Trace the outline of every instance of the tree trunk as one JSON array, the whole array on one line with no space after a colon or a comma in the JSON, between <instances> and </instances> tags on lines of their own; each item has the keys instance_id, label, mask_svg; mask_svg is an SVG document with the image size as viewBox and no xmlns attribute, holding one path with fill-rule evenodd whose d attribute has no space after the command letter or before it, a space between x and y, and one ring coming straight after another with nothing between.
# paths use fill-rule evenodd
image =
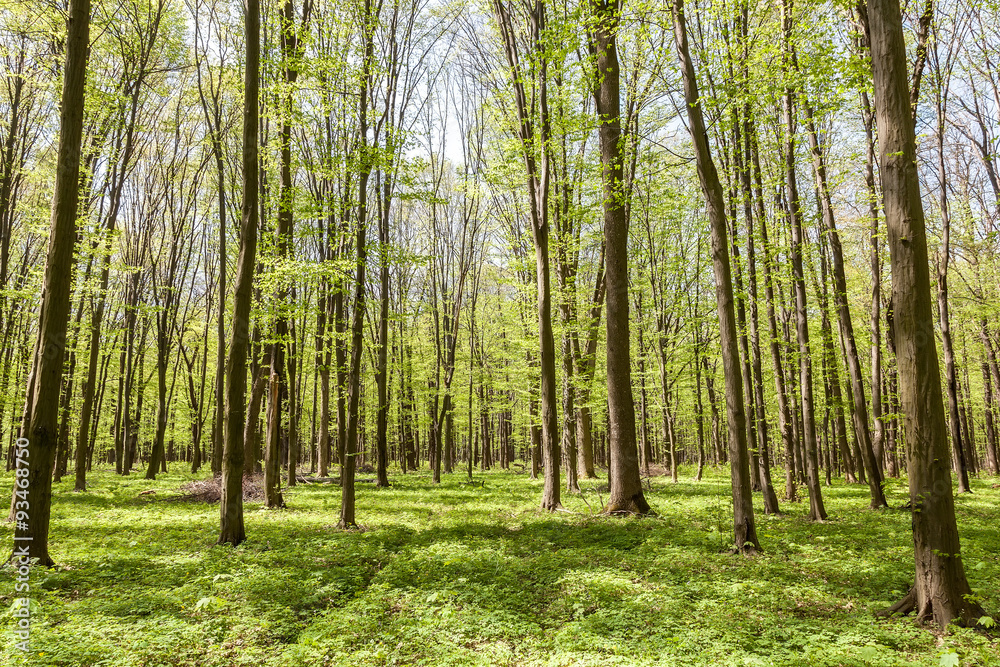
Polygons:
<instances>
[{"instance_id":1,"label":"tree trunk","mask_svg":"<svg viewBox=\"0 0 1000 667\"><path fill-rule=\"evenodd\" d=\"M998 452L993 392L994 384L1000 387L1000 373L995 352L988 331L987 322L984 317L980 323L980 334L986 354L986 358L983 362L984 386L984 394L986 409L985 417L987 438L986 448L987 464L990 474L995 475L1000 474L1000 459L998 459Z\"/></svg>"},{"instance_id":2,"label":"tree trunk","mask_svg":"<svg viewBox=\"0 0 1000 667\"><path fill-rule=\"evenodd\" d=\"M12 498L12 511L25 509L26 517L15 524L13 562L26 564L30 558L47 567L53 564L48 549L53 461L57 448L59 395L62 383L65 342L70 306L71 275L77 234L76 225L79 195L79 179L84 107L84 95L90 31L90 0L70 0L63 85L60 107L60 127L54 195L35 358L33 364L34 387L32 394L26 397L27 431L24 435L28 441L19 440L27 449L26 477L18 475L17 480L26 479L26 485L15 484Z\"/></svg>"},{"instance_id":3,"label":"tree trunk","mask_svg":"<svg viewBox=\"0 0 1000 667\"><path fill-rule=\"evenodd\" d=\"M706 202L711 231L711 246L716 287L716 296L720 326L720 342L724 369L729 447L734 515L734 541L738 552L749 553L762 550L756 534L752 501L748 446L746 439L745 409L742 384L727 236L727 225L723 192L709 148L693 63L689 52L682 0L674 0L672 7L676 45L681 66L689 127L693 142L699 179Z\"/></svg>"},{"instance_id":4,"label":"tree trunk","mask_svg":"<svg viewBox=\"0 0 1000 667\"><path fill-rule=\"evenodd\" d=\"M794 425L786 388L782 354L775 308L773 265L773 257L768 238L766 217L764 211L762 178L756 132L752 125L748 128L747 133L752 143L750 154L753 168L755 203L764 255L764 287L769 332L771 358L774 371L774 378L778 407L778 424L785 450L786 470L785 499L789 501L795 501L797 497L794 472L795 464L795 454Z\"/></svg>"},{"instance_id":5,"label":"tree trunk","mask_svg":"<svg viewBox=\"0 0 1000 667\"><path fill-rule=\"evenodd\" d=\"M243 492L244 444L242 440L245 423L245 398L247 378L247 362L250 333L250 312L256 254L259 213L258 142L260 42L260 0L248 0L245 13L246 58L245 63L242 164L243 168L243 192L240 251L237 263L233 318L231 330L232 336L225 372L226 388L225 420L223 426L224 440L220 508L220 535L218 543L237 546L246 539L243 515Z\"/></svg>"},{"instance_id":6,"label":"tree trunk","mask_svg":"<svg viewBox=\"0 0 1000 667\"><path fill-rule=\"evenodd\" d=\"M376 420L377 424L376 443L376 467L377 485L380 489L390 486L387 475L388 453L388 428L389 406L388 388L389 304L389 208L388 197L391 187L387 180L384 190L386 194L383 203L384 209L379 217L379 271L380 289L377 360L375 372L378 402Z\"/></svg>"},{"instance_id":7,"label":"tree trunk","mask_svg":"<svg viewBox=\"0 0 1000 667\"><path fill-rule=\"evenodd\" d=\"M535 253L541 387L540 398L544 486L541 508L553 511L560 508L560 445L557 439L558 429L554 340L551 315L551 294L549 260L549 232L550 124L547 93L548 57L542 39L546 29L545 2L537 0L529 7L529 44L537 59L537 91L538 119L536 131L517 50L518 42L508 9L503 0L494 0L493 4L502 37L517 109L519 125L518 130L527 176L530 216ZM541 146L540 159L536 159L535 143Z\"/></svg>"},{"instance_id":8,"label":"tree trunk","mask_svg":"<svg viewBox=\"0 0 1000 667\"><path fill-rule=\"evenodd\" d=\"M968 472L968 463L963 446L959 401L959 388L954 349L951 332L951 324L948 299L948 271L950 260L950 215L948 203L947 173L945 163L944 146L946 91L938 90L936 95L937 117L937 131L938 175L940 183L939 196L942 231L941 248L937 257L938 299L938 308L942 346L944 358L949 420L954 470L958 479L958 493L971 493Z\"/></svg>"},{"instance_id":9,"label":"tree trunk","mask_svg":"<svg viewBox=\"0 0 1000 667\"><path fill-rule=\"evenodd\" d=\"M873 126L874 120L867 94L862 92L862 114L866 136L865 179L869 206L870 228L870 262L872 274L871 321L871 370L873 435L872 444L876 459L880 466L887 457L885 452L886 430L883 422L882 397L882 382L881 319L881 259L878 242L879 215L878 200L874 171L874 149Z\"/></svg>"},{"instance_id":10,"label":"tree trunk","mask_svg":"<svg viewBox=\"0 0 1000 667\"><path fill-rule=\"evenodd\" d=\"M749 350L745 350L747 343L745 335L741 343L747 356L744 367L747 378L743 385L750 387L747 396L753 398L755 427L752 431L756 438L755 446L758 452L756 473L760 483L766 514L780 514L780 509L770 473L770 455L764 403L758 312L757 306L758 296L754 231L754 217L750 170L751 152L751 125L749 121L750 109L748 105L744 109L742 132L734 132L736 140L734 147L735 162L739 173L744 205L744 215L747 227L747 275L749 292L746 300L749 307ZM746 19L745 9L740 23L745 37ZM750 472L753 479L755 470ZM759 217L764 215L760 210Z\"/></svg>"},{"instance_id":11,"label":"tree trunk","mask_svg":"<svg viewBox=\"0 0 1000 667\"><path fill-rule=\"evenodd\" d=\"M364 57L358 111L361 161L359 170L357 208L355 217L356 233L356 253L355 294L351 332L351 357L349 374L347 380L348 399L346 432L342 447L341 466L341 502L339 528L344 529L356 528L355 507L355 484L356 456L359 452L359 411L362 388L360 375L363 352L363 333L366 302L366 281L367 255L366 246L368 202L368 187L372 166L368 154L368 114L370 102L375 27L372 23L373 6L370 0L364 0L363 39Z\"/></svg>"},{"instance_id":12,"label":"tree trunk","mask_svg":"<svg viewBox=\"0 0 1000 667\"><path fill-rule=\"evenodd\" d=\"M166 378L169 359L167 320L168 314L167 310L154 314L157 320L157 404L155 437L145 478L150 480L154 479L162 463L165 463L164 441L168 417L167 384Z\"/></svg>"},{"instance_id":13,"label":"tree trunk","mask_svg":"<svg viewBox=\"0 0 1000 667\"><path fill-rule=\"evenodd\" d=\"M905 425L915 561L915 585L902 600L888 609L887 613L915 611L919 618L932 618L942 630L953 620L972 627L984 613L974 599L963 569L955 513L948 453L947 431L933 321L925 227L916 157L914 125L910 112L904 37L898 0L868 0L871 48L885 212L892 265L895 342L899 369L901 406Z\"/></svg>"},{"instance_id":14,"label":"tree trunk","mask_svg":"<svg viewBox=\"0 0 1000 667\"><path fill-rule=\"evenodd\" d=\"M806 103L804 107L816 181L821 203L821 211L832 253L832 265L834 281L834 303L837 311L841 336L850 377L855 431L859 440L860 452L867 476L871 500L870 507L874 509L888 506L882 487L883 480L881 456L877 456L873 445L862 370L856 345L852 319L847 299L847 288L843 254L826 177L826 167L822 149L815 126L811 107Z\"/></svg>"},{"instance_id":15,"label":"tree trunk","mask_svg":"<svg viewBox=\"0 0 1000 667\"><path fill-rule=\"evenodd\" d=\"M624 151L620 121L620 70L617 50L618 4L609 0L592 0L591 5L596 21L591 37L590 50L596 55L597 83L594 90L595 104L598 118L604 202L604 238L606 258L607 340L607 381L610 437L609 498L605 511L609 513L647 514L651 511L642 489L637 451L634 401L632 389L629 321L628 222L623 185Z\"/></svg>"},{"instance_id":16,"label":"tree trunk","mask_svg":"<svg viewBox=\"0 0 1000 667\"><path fill-rule=\"evenodd\" d=\"M799 374L803 423L803 450L806 466L806 482L809 493L811 521L821 521L826 519L818 471L817 442L815 424L814 402L805 281L803 270L803 256L804 238L795 167L795 138L794 93L790 85L786 85L784 95L785 136L784 143L785 176L787 192L787 203L791 227L791 258L795 303L796 330L799 352ZM792 22L791 0L785 0L782 4L786 76L790 67L790 37Z\"/></svg>"}]
</instances>

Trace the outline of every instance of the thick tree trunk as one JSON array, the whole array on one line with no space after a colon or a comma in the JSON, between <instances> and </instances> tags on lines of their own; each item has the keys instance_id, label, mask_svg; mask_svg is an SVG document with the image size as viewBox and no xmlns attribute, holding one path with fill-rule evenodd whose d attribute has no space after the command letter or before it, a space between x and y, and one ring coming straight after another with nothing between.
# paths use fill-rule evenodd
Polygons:
<instances>
[{"instance_id":1,"label":"thick tree trunk","mask_svg":"<svg viewBox=\"0 0 1000 667\"><path fill-rule=\"evenodd\" d=\"M57 448L59 395L62 383L63 364L70 304L71 275L76 238L76 223L79 195L79 180L86 74L89 49L90 0L70 0L66 44L66 56L60 107L60 125L54 195L35 358L33 363L34 391L26 398L28 419L24 445L28 453L26 469L25 486L15 483L12 498L12 511L24 509L27 516L15 524L13 561L26 564L29 557L45 567L53 565L48 549L53 461Z\"/></svg>"},{"instance_id":2,"label":"thick tree trunk","mask_svg":"<svg viewBox=\"0 0 1000 667\"><path fill-rule=\"evenodd\" d=\"M756 533L752 500L748 445L746 440L745 409L739 356L732 281L730 270L727 236L727 226L723 191L710 152L693 63L689 52L682 0L674 0L672 7L676 45L681 66L689 127L693 142L699 179L706 202L711 231L711 246L716 287L716 296L720 326L720 342L724 369L728 432L734 514L734 542L737 550L744 553L759 551L761 547Z\"/></svg>"},{"instance_id":3,"label":"thick tree trunk","mask_svg":"<svg viewBox=\"0 0 1000 667\"><path fill-rule=\"evenodd\" d=\"M901 406L906 430L909 481L915 555L915 583L910 592L887 612L915 612L921 618L932 618L942 630L952 621L974 626L984 611L974 600L964 572L955 513L948 450L948 438L934 330L924 217L917 168L914 127L910 111L904 38L898 0L868 0L871 48L885 212L892 265L895 342L899 369Z\"/></svg>"},{"instance_id":4,"label":"thick tree trunk","mask_svg":"<svg viewBox=\"0 0 1000 667\"><path fill-rule=\"evenodd\" d=\"M609 498L605 511L609 513L649 514L650 510L642 489L637 451L634 400L632 390L629 319L628 222L624 200L623 177L625 147L622 140L620 120L620 70L617 49L617 37L619 16L617 3L610 0L592 0L591 4L596 20L591 37L591 51L596 55L597 79L594 95L599 125L599 138L603 177L604 215L604 238L606 258L607 340L607 381L610 437Z\"/></svg>"}]
</instances>

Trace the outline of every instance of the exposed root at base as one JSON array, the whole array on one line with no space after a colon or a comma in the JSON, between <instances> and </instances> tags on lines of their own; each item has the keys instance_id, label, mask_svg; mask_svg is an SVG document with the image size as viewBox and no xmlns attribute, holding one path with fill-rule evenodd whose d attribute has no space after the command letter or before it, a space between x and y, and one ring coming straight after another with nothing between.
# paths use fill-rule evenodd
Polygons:
<instances>
[{"instance_id":1,"label":"exposed root at base","mask_svg":"<svg viewBox=\"0 0 1000 667\"><path fill-rule=\"evenodd\" d=\"M939 615L935 615L933 600L929 598L920 605L916 587L914 585L903 598L888 608L875 612L875 616L883 618L899 615L907 615L912 613L916 622L921 624L934 623L940 630L944 631L950 623L962 627L974 628L978 626L978 620L985 613L978 605L967 601L956 608L948 609L938 609Z\"/></svg>"},{"instance_id":2,"label":"exposed root at base","mask_svg":"<svg viewBox=\"0 0 1000 667\"><path fill-rule=\"evenodd\" d=\"M743 549L733 548L725 551L724 553L731 555L740 555L750 557L760 555L763 553L755 548L745 547Z\"/></svg>"},{"instance_id":3,"label":"exposed root at base","mask_svg":"<svg viewBox=\"0 0 1000 667\"><path fill-rule=\"evenodd\" d=\"M901 599L890 607L875 612L875 616L882 618L889 617L896 614L905 615L915 610L917 598L915 587L911 587L908 593Z\"/></svg>"},{"instance_id":4,"label":"exposed root at base","mask_svg":"<svg viewBox=\"0 0 1000 667\"><path fill-rule=\"evenodd\" d=\"M605 507L601 514L609 516L656 516L655 511L650 508L644 498L641 494L636 496L631 497L619 502L613 502L609 500L609 504Z\"/></svg>"}]
</instances>

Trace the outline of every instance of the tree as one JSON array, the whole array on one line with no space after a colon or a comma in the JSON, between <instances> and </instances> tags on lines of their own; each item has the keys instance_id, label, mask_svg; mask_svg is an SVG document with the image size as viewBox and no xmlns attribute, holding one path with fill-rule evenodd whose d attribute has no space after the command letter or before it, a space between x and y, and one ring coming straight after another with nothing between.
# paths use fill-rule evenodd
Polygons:
<instances>
[{"instance_id":1,"label":"tree","mask_svg":"<svg viewBox=\"0 0 1000 667\"><path fill-rule=\"evenodd\" d=\"M515 99L517 136L520 141L527 179L531 229L535 247L537 300L539 331L539 358L541 381L541 436L544 467L543 509L555 510L560 508L560 452L556 396L555 351L551 312L551 284L549 260L549 210L551 131L548 96L548 52L545 2L536 0L528 6L529 53L524 65L507 0L494 0L493 7L501 34L508 72ZM534 76L532 96L527 95L525 83L529 74Z\"/></svg>"},{"instance_id":2,"label":"tree","mask_svg":"<svg viewBox=\"0 0 1000 667\"><path fill-rule=\"evenodd\" d=\"M76 241L76 221L79 198L79 182L86 74L89 51L90 19L90 0L70 0L67 26L66 53L60 109L60 122L55 189L52 206L49 244L45 268L39 328L31 371L33 390L26 398L27 427L22 436L27 439L27 477L27 486L14 485L12 512L16 515L15 552L25 541L29 556L43 566L53 565L48 549L52 493L52 469L57 446L58 412L70 302L71 272ZM16 512L23 508L26 516L22 519Z\"/></svg>"},{"instance_id":3,"label":"tree","mask_svg":"<svg viewBox=\"0 0 1000 667\"><path fill-rule=\"evenodd\" d=\"M932 91L936 117L935 132L939 184L938 201L941 219L941 248L936 258L938 294L938 310L942 350L944 359L949 422L954 468L957 477L959 493L970 493L969 467L963 443L964 438L960 426L959 388L952 331L952 321L949 303L949 267L951 263L951 212L948 195L949 187L945 148L945 136L947 128L947 115L952 72L957 56L957 41L953 33L945 54L939 54L939 22L933 22L931 28L934 37L930 52L931 75L934 85Z\"/></svg>"},{"instance_id":4,"label":"tree","mask_svg":"<svg viewBox=\"0 0 1000 667\"><path fill-rule=\"evenodd\" d=\"M609 500L605 509L607 513L647 514L651 511L642 491L636 442L635 411L632 389L629 324L628 226L622 185L624 164L624 144L621 137L620 114L620 71L616 39L621 5L616 0L592 0L595 23L591 35L590 51L596 60L596 82L594 94L599 125L600 150L603 173L604 221L607 306L607 378L610 436Z\"/></svg>"},{"instance_id":5,"label":"tree","mask_svg":"<svg viewBox=\"0 0 1000 667\"><path fill-rule=\"evenodd\" d=\"M804 245L802 217L796 179L795 160L795 93L791 83L786 82L783 103L785 126L784 155L788 215L791 226L792 247L791 252L795 306L796 334L799 350L799 368L803 429L802 444L806 465L806 483L809 491L810 509L810 518L815 521L825 520L826 516L819 479L817 451L818 444L815 428L815 419L805 280L803 269L803 251ZM791 65L790 35L792 26L792 0L786 0L782 3L783 35L786 76L788 76Z\"/></svg>"},{"instance_id":6,"label":"tree","mask_svg":"<svg viewBox=\"0 0 1000 667\"><path fill-rule=\"evenodd\" d=\"M248 0L245 11L246 56L244 78L244 105L242 139L243 195L241 210L241 243L237 263L233 318L231 327L232 337L226 367L226 402L220 508L220 534L218 543L237 546L246 539L243 515L244 424L246 409L247 361L251 330L249 321L256 257L259 213L258 200L258 147L260 36L260 0Z\"/></svg>"},{"instance_id":7,"label":"tree","mask_svg":"<svg viewBox=\"0 0 1000 667\"><path fill-rule=\"evenodd\" d=\"M916 158L915 131L911 112L904 38L898 0L870 0L867 8L882 175L884 208L887 225L893 278L892 292L896 351L899 370L900 395L907 443L908 473L915 559L915 583L905 597L882 613L915 613L919 619L932 620L943 630L951 621L973 626L984 613L972 596L961 558L952 487L948 438L933 320L924 214Z\"/></svg>"},{"instance_id":8,"label":"tree","mask_svg":"<svg viewBox=\"0 0 1000 667\"><path fill-rule=\"evenodd\" d=\"M743 394L732 282L727 237L727 224L723 192L710 150L700 101L696 76L688 45L686 24L682 0L673 0L672 9L676 46L681 67L689 130L694 147L698 176L706 203L711 234L711 247L719 321L722 357L724 371L729 450L734 511L734 539L736 550L743 553L752 553L762 550L756 533L752 500L744 398Z\"/></svg>"}]
</instances>

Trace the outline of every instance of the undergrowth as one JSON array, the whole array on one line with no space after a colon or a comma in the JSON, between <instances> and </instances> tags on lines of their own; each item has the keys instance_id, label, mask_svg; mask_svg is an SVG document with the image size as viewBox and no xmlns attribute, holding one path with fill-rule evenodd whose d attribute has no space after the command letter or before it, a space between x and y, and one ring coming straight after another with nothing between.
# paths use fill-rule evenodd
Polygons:
<instances>
[{"instance_id":1,"label":"undergrowth","mask_svg":"<svg viewBox=\"0 0 1000 667\"><path fill-rule=\"evenodd\" d=\"M1000 640L980 630L956 629L943 636L906 618L876 619L872 613L904 595L914 577L908 511L867 509L867 486L838 484L823 488L830 521L816 525L805 519L808 502L782 503L783 517L767 517L755 496L762 557L730 556L731 512L727 471L710 469L702 482L691 481L691 470L683 468L681 483L653 477L647 495L657 518L599 517L602 480L582 480L583 496L562 494L566 512L540 512L541 483L512 472L476 473L477 485L463 484L464 474L445 475L437 487L427 474L394 475L389 490L358 484L359 531L336 530L340 487L304 484L284 491L288 509L269 512L253 501L246 503L247 542L237 549L216 545L219 504L168 501L196 476L175 471L155 481L95 471L88 492L73 493L72 478L56 485L51 540L56 569L31 571L33 610L30 654L26 662L13 646L14 571L0 569L4 634L0 660L5 664L129 667L135 666L466 665L552 666L799 665L1000 665ZM974 493L956 498L965 564L973 591L999 621L1000 567L996 479L974 480ZM894 509L906 503L905 481L889 480L886 493ZM0 492L10 494L9 474Z\"/></svg>"}]
</instances>

